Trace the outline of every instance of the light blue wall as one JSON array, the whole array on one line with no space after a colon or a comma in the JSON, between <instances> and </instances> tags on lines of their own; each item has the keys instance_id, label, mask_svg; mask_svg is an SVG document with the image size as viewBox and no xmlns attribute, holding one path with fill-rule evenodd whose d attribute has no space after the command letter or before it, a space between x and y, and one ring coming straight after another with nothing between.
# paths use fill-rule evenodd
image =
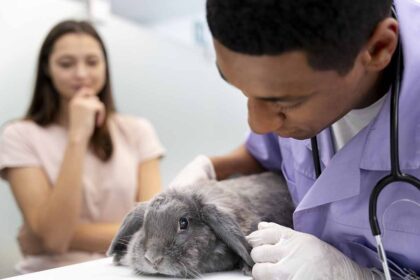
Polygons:
<instances>
[{"instance_id":1,"label":"light blue wall","mask_svg":"<svg viewBox=\"0 0 420 280\"><path fill-rule=\"evenodd\" d=\"M144 116L152 121L167 151L166 156L162 163L163 180L166 185L180 169L196 155L200 153L210 155L221 154L229 151L243 142L247 131L245 99L240 93L224 83L219 77L212 60L204 57L200 49L176 43L130 22L111 16L107 21L97 26L105 41L110 55L112 80L117 106L121 112ZM0 43L0 125L8 120L22 116L28 104L33 84L36 57L42 40L51 26L60 20L71 17L81 18L85 16L85 6L77 1L53 0L0 0L0 34L2 39ZM21 222L21 218L7 184L1 180L0 185L0 278L10 276L13 271L12 267L19 257L15 239L17 229Z\"/></svg>"}]
</instances>

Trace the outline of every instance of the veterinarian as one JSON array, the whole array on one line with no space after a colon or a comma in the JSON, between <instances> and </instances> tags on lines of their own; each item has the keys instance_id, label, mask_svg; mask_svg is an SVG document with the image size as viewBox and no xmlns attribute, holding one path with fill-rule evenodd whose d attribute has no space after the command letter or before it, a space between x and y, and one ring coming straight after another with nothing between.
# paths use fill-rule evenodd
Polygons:
<instances>
[{"instance_id":1,"label":"veterinarian","mask_svg":"<svg viewBox=\"0 0 420 280\"><path fill-rule=\"evenodd\" d=\"M138 201L147 200L161 190L159 162L164 151L152 125L146 119L117 113L113 102L107 56L103 42L92 25L87 22L71 21L59 22L48 34L40 50L34 93L27 114L23 119L8 123L3 129L0 141L0 169L2 178L7 179L23 216L24 224L20 231L18 240L24 259L16 266L19 273L27 273L104 257L107 249L125 216Z\"/></svg>"},{"instance_id":2,"label":"veterinarian","mask_svg":"<svg viewBox=\"0 0 420 280\"><path fill-rule=\"evenodd\" d=\"M180 172L171 185L186 185L200 180L223 179L237 173L248 174L269 170L281 172L284 176L296 207L293 217L294 230L270 223L261 223L257 231L247 237L253 248L251 255L255 263L252 271L254 279L382 279L384 275L369 224L369 197L376 183L390 172L390 116L391 88L397 76L398 46L402 44L399 134L399 160L401 171L420 178L420 2L413 0L395 0L396 14L391 13L391 1L356 0L287 0L283 1L261 0L207 0L207 19L214 41L218 68L223 79L240 90L248 100L248 121L252 131L245 143L228 155L210 158L200 155ZM377 217L381 224L383 243L393 277L403 276L410 270L420 274L420 192L409 184L395 183L386 188L379 197ZM314 160L310 138L316 137L319 151L319 164Z\"/></svg>"}]
</instances>

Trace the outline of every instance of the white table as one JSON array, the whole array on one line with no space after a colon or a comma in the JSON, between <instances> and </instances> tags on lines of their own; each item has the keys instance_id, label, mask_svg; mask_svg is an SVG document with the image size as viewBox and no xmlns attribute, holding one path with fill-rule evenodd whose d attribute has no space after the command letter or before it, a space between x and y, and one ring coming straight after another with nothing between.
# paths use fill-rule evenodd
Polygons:
<instances>
[{"instance_id":1,"label":"white table","mask_svg":"<svg viewBox=\"0 0 420 280\"><path fill-rule=\"evenodd\" d=\"M162 280L177 279L179 278L174 278L151 276L141 276L135 275L133 271L130 268L121 266L116 266L112 264L112 258L106 258L87 262L39 272L8 278L4 279L23 280L89 280L138 280L142 279L153 280L159 279ZM239 271L232 271L228 272L205 274L199 279L218 280L250 280L252 277L245 276Z\"/></svg>"}]
</instances>

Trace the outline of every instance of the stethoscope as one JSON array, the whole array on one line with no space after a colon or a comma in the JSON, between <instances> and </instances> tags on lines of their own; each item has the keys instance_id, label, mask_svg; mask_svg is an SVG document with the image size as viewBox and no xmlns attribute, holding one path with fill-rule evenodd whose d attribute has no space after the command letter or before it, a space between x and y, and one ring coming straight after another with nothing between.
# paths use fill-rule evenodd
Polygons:
<instances>
[{"instance_id":1,"label":"stethoscope","mask_svg":"<svg viewBox=\"0 0 420 280\"><path fill-rule=\"evenodd\" d=\"M399 150L398 141L399 137L398 132L398 112L399 98L402 75L402 50L401 41L399 41L396 53L397 57L396 64L396 76L392 84L391 92L390 125L390 151L391 169L390 174L385 176L378 181L371 193L369 201L369 220L372 233L376 240L378 255L382 265L386 280L391 280L391 276L384 247L382 243L381 232L377 216L377 203L379 195L383 189L392 183L399 182L404 182L410 184L420 190L420 180L414 176L407 174L401 172L399 162ZM321 174L321 167L316 136L311 138L312 152L316 177L318 178ZM392 12L395 18L397 17L394 8Z\"/></svg>"}]
</instances>

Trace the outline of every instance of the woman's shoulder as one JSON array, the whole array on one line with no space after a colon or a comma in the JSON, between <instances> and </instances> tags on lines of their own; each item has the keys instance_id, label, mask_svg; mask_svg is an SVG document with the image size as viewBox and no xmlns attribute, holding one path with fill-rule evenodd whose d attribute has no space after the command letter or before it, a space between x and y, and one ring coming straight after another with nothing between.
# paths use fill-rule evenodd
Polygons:
<instances>
[{"instance_id":1,"label":"woman's shoulder","mask_svg":"<svg viewBox=\"0 0 420 280\"><path fill-rule=\"evenodd\" d=\"M1 137L4 139L11 138L16 140L28 142L32 142L36 139L56 139L57 137L61 137L63 133L63 129L57 125L53 124L45 126L42 126L31 120L21 119L19 120L15 120L8 122L1 127Z\"/></svg>"},{"instance_id":2,"label":"woman's shoulder","mask_svg":"<svg viewBox=\"0 0 420 280\"><path fill-rule=\"evenodd\" d=\"M138 131L150 129L152 126L151 122L147 119L143 117L131 115L117 113L113 115L113 119L116 125L120 128L131 131Z\"/></svg>"},{"instance_id":3,"label":"woman's shoulder","mask_svg":"<svg viewBox=\"0 0 420 280\"><path fill-rule=\"evenodd\" d=\"M31 120L27 120L21 119L20 120L16 120L10 121L4 124L3 125L1 129L3 135L16 134L22 134L27 136L36 131L41 129L43 128Z\"/></svg>"},{"instance_id":4,"label":"woman's shoulder","mask_svg":"<svg viewBox=\"0 0 420 280\"><path fill-rule=\"evenodd\" d=\"M165 151L153 126L149 120L143 117L128 115L115 114L112 119L115 124L116 130L115 140L120 139L115 143L125 143L124 147L131 147L136 151L139 162L142 162L149 159L161 157Z\"/></svg>"},{"instance_id":5,"label":"woman's shoulder","mask_svg":"<svg viewBox=\"0 0 420 280\"><path fill-rule=\"evenodd\" d=\"M112 124L114 124L111 129L114 130L115 136L120 139L123 139L132 145L137 148L141 146L145 149L152 149L147 146L161 146L158 136L154 127L149 120L143 117L121 114L115 114L112 119L113 120Z\"/></svg>"}]
</instances>

